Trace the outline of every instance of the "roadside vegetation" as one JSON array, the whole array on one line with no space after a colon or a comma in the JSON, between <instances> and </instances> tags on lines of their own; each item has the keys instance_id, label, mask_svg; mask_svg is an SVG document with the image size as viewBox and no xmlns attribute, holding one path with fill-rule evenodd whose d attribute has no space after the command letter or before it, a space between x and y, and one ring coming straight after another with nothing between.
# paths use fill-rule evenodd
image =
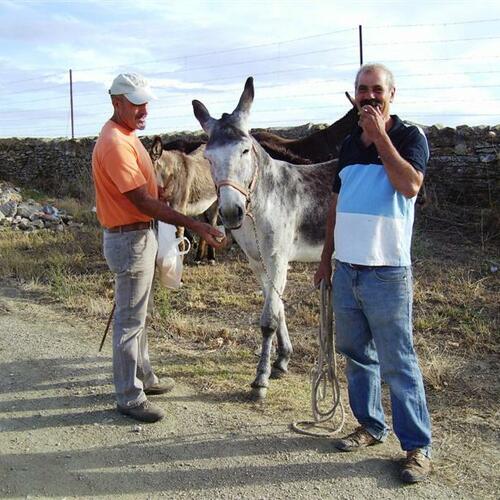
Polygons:
<instances>
[{"instance_id":1,"label":"roadside vegetation","mask_svg":"<svg viewBox=\"0 0 500 500\"><path fill-rule=\"evenodd\" d=\"M499 384L498 380L500 280L498 238L494 233L485 233L482 226L455 224L456 212L436 214L427 209L418 213L413 247L415 287L415 341L424 375L434 425L436 470L439 479L456 483L479 483L493 480L497 457ZM260 343L259 317L263 299L261 291L240 250L234 245L218 254L218 264L196 266L187 258L182 289L172 292L156 286L155 295L156 306L151 325L151 351L160 372L192 385L206 397L225 402L250 405L257 411L275 415L283 421L310 418L310 400L309 373L317 354L316 334L319 316L319 293L312 289L313 264L294 263L290 269L285 301L294 353L290 366L291 374L281 381L272 381L265 404L248 403L249 384L253 379ZM97 351L113 302L113 282L101 252L101 233L89 204L67 199L53 202L86 224L59 233L47 231L25 233L8 229L0 231L0 279L15 281L25 288L37 291L42 300L58 303L68 311L94 325ZM341 374L343 399L347 406L345 382Z\"/></svg>"}]
</instances>

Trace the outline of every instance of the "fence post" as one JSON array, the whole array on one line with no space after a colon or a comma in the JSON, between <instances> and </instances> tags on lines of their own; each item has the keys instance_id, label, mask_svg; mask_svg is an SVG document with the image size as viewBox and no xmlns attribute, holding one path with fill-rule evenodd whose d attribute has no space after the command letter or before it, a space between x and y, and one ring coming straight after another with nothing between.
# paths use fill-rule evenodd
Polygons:
<instances>
[{"instance_id":1,"label":"fence post","mask_svg":"<svg viewBox=\"0 0 500 500\"><path fill-rule=\"evenodd\" d=\"M70 68L69 72L70 86L70 100L71 120L71 128L72 140L74 140L74 123L73 104L73 98L72 79L72 71Z\"/></svg>"},{"instance_id":2,"label":"fence post","mask_svg":"<svg viewBox=\"0 0 500 500\"><path fill-rule=\"evenodd\" d=\"M360 66L364 65L363 64L363 49L362 30L362 25L360 25L358 26L359 34L359 50Z\"/></svg>"}]
</instances>

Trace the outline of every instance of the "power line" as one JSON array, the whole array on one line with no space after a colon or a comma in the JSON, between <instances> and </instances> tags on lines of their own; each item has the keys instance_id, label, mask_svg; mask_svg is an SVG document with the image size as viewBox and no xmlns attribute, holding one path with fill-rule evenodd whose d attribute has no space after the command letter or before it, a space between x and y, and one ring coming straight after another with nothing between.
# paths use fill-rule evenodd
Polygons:
<instances>
[{"instance_id":1,"label":"power line","mask_svg":"<svg viewBox=\"0 0 500 500\"><path fill-rule=\"evenodd\" d=\"M147 60L143 60L127 63L127 66L133 66L139 64L143 65L161 62L172 62L215 55L227 54L245 50L276 46L280 46L296 42L329 36L352 31L356 32L357 28L353 27L317 34L274 42L244 46L230 49L219 50L173 57ZM377 29L419 27L467 25L474 24L499 22L500 18L487 19L439 23L402 24L390 25L363 25L364 30ZM3 83L4 87L18 82L19 83L42 79L66 74L66 72L60 72L56 73L51 73L32 78L13 80ZM87 72L102 69L110 70L109 66L95 66L97 67L80 68L76 68L75 71ZM465 41L483 39L485 38L470 38ZM420 43L430 43L434 41L424 41ZM114 68L122 67L125 65L119 65ZM442 40L443 42L456 40Z\"/></svg>"},{"instance_id":2,"label":"power line","mask_svg":"<svg viewBox=\"0 0 500 500\"><path fill-rule=\"evenodd\" d=\"M22 83L24 82L38 80L56 76L66 75L66 72L58 72L60 73L55 73L47 74L31 78L25 79L16 80L2 83L2 86L8 86L12 84L18 83Z\"/></svg>"},{"instance_id":3,"label":"power line","mask_svg":"<svg viewBox=\"0 0 500 500\"><path fill-rule=\"evenodd\" d=\"M500 39L500 37L496 36L486 36L484 37L477 37L465 38L449 39L425 40L405 41L405 44L416 44L437 43L463 42L481 40L496 40ZM381 42L377 43L370 43L370 47L377 46L389 46L387 45L393 46L395 42Z\"/></svg>"},{"instance_id":4,"label":"power line","mask_svg":"<svg viewBox=\"0 0 500 500\"><path fill-rule=\"evenodd\" d=\"M38 88L30 89L25 89L12 92L8 95L14 95L27 92L30 92L48 91L55 89L59 89L63 88L66 89L68 88L68 84L67 82L62 84L57 84L50 86Z\"/></svg>"},{"instance_id":5,"label":"power line","mask_svg":"<svg viewBox=\"0 0 500 500\"><path fill-rule=\"evenodd\" d=\"M452 22L440 23L414 24L388 25L363 25L363 29L368 29L391 28L401 28L416 27L447 26L464 25L486 23L499 22L500 18L496 18L492 19L475 20L467 21Z\"/></svg>"},{"instance_id":6,"label":"power line","mask_svg":"<svg viewBox=\"0 0 500 500\"><path fill-rule=\"evenodd\" d=\"M293 106L293 111L304 111L322 109L326 111L333 109L342 109L346 111L349 109L348 104L342 105L326 103L328 104L301 106ZM500 113L445 113L441 112L438 114L449 116L500 116ZM252 114L255 115L260 115L270 113L290 111L285 107L277 108L267 108L254 110ZM172 120L185 119L193 119L193 115L191 111L186 113L174 115L168 115L167 119L170 121ZM96 121L84 121L77 121L79 127L97 127L99 126ZM397 102L398 106L409 104L423 104L427 102L435 102L439 103L443 102L439 100L431 101L422 101L418 101L402 102L401 101ZM165 122L165 116L158 116L156 114L148 119L148 123ZM407 113L414 114L412 110L407 110ZM465 100L460 101L450 101L453 102L469 102ZM432 113L422 113L425 115L432 115ZM500 100L496 99L491 102L497 102ZM14 122L10 121L11 125Z\"/></svg>"},{"instance_id":7,"label":"power line","mask_svg":"<svg viewBox=\"0 0 500 500\"><path fill-rule=\"evenodd\" d=\"M432 103L449 104L466 103L478 103L482 105L486 103L495 103L500 102L500 98L483 98L475 100L467 99L444 99L423 99L413 100L397 99L396 104L399 107L411 104L417 104L422 105ZM282 94L278 96L266 97L260 97L258 102L269 101L280 101L292 99L305 99L323 97L330 99L336 96L343 96L344 92L319 92L303 94L298 93L290 94ZM336 104L329 102L324 104L315 106L303 106L298 109L295 104L293 110L300 109L347 109L348 104ZM168 104L161 106L155 106L152 113L157 115L158 111L189 107L189 103L185 101L183 103L177 104ZM7 111L2 113L6 117L12 115L16 116L29 114L35 111L30 109L28 110ZM234 105L234 98L209 102L211 106L225 104L230 105ZM25 124L26 118L21 118L18 120L9 119L9 124ZM273 109L269 108L259 109L259 112L284 111L284 108L279 108ZM168 115L168 119L191 116L190 114L187 115ZM96 122L83 122L79 121L77 125L84 125L93 124ZM153 116L153 120L158 119Z\"/></svg>"},{"instance_id":8,"label":"power line","mask_svg":"<svg viewBox=\"0 0 500 500\"><path fill-rule=\"evenodd\" d=\"M495 84L473 85L448 86L420 87L409 89L403 89L399 92L419 91L424 90L444 90L474 88L489 88L500 87L500 82ZM175 95L174 97L168 98L161 101L162 105L155 106L156 109L162 109L166 107L176 107L183 104L175 105L182 99L190 100L192 97L184 95ZM28 104L40 102L67 99L67 95L61 95L52 97L16 102L17 105L22 104ZM398 79L403 77L426 76L441 76L461 74L473 74L476 72L460 72L458 73L441 73L413 74L399 75ZM280 84L260 85L257 90L286 88L290 85L289 84ZM94 92L86 93L75 93L75 99L84 95L90 96L99 95L104 98L106 94L98 94ZM340 81L335 78L333 79L322 79L318 84L325 84ZM345 91L333 91L322 95L332 96L339 95L343 95ZM231 102L227 100L211 101L212 104L228 103ZM98 102L85 103L85 106L89 106L102 104L102 100ZM487 74L493 74L500 73L500 69L483 73ZM272 97L263 97L260 99L280 99L279 95ZM314 83L308 83L309 87L314 86ZM293 94L293 96L300 96L300 94ZM31 111L29 110L21 110L24 111Z\"/></svg>"},{"instance_id":9,"label":"power line","mask_svg":"<svg viewBox=\"0 0 500 500\"><path fill-rule=\"evenodd\" d=\"M208 56L226 54L244 50L275 46L279 46L290 43L328 36L335 34L351 31L356 31L357 28L347 28L339 30L313 35L284 40L284 41L253 45L240 47L231 49L227 49L216 51L172 57L172 58L157 59L146 61L139 61L128 63L129 66L133 66L140 63L141 65L161 62L166 62L185 61L186 59L190 59ZM76 69L79 71L92 71L98 69L110 69L107 65L106 67L97 67L81 69Z\"/></svg>"},{"instance_id":10,"label":"power line","mask_svg":"<svg viewBox=\"0 0 500 500\"><path fill-rule=\"evenodd\" d=\"M477 59L477 56L465 56L467 57L429 58L412 59L413 62L453 61ZM290 73L294 72L303 71L303 67L284 70L276 70L264 72L253 72L253 76L261 76ZM200 80L190 81L191 84L203 84L226 81L231 81L239 75L233 75L229 77L222 77ZM46 100L58 100L66 97L57 96L55 97L43 98L17 102L17 104L40 102ZM468 72L446 73L446 75L459 74L485 74L494 73L498 71L484 71L482 72L472 71ZM93 91L86 92L78 92L77 96L90 95L103 95ZM356 63L348 62L350 63L341 63L335 64L335 67L350 66L357 66ZM409 62L405 59L396 59L392 60L387 60L386 63L390 63ZM425 74L416 74L413 76L421 76L444 75L444 73L429 73ZM479 62L484 63L492 59L499 59L500 56L491 56ZM7 95L19 94L25 92L30 94L31 90L25 90L12 93ZM149 78L154 78L167 73L153 73ZM398 75L398 79L404 77L410 77L414 75L408 74L406 75ZM216 67L226 67L226 65L220 65Z\"/></svg>"},{"instance_id":11,"label":"power line","mask_svg":"<svg viewBox=\"0 0 500 500\"><path fill-rule=\"evenodd\" d=\"M260 125L261 121L255 119L252 124L252 128L267 128L271 125L276 124L283 124L285 127L291 123L299 123L303 124L308 123L327 123L325 117L302 117L298 118L289 118L278 120L266 120L264 125ZM422 116L446 118L449 117L463 117L467 118L480 117L498 117L500 120L500 113L495 114L489 113L457 113L407 112L405 115L405 120L415 116ZM39 127L34 129L29 129L30 133L41 131L48 133L59 133L61 136L68 135L63 133L64 127L54 128ZM96 136L103 124L101 123L95 126L96 132ZM157 132L151 131L145 135L152 135ZM177 128L176 130L171 130L171 132L180 132ZM11 137L13 135L5 136L5 138ZM88 136L79 135L79 137L86 137ZM2 136L2 132L0 132L0 137ZM191 117L194 121L194 117Z\"/></svg>"}]
</instances>

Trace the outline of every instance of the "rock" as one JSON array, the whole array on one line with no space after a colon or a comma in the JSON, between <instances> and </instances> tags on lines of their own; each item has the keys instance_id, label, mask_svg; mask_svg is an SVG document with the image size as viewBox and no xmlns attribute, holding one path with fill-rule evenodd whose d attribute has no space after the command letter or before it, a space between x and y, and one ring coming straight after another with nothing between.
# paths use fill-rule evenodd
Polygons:
<instances>
[{"instance_id":1,"label":"rock","mask_svg":"<svg viewBox=\"0 0 500 500\"><path fill-rule=\"evenodd\" d=\"M75 227L82 227L83 224L73 223L73 217L61 210L49 204L43 206L31 198L24 202L20 193L20 189L7 183L0 181L0 227L3 232L10 227L13 231L32 231L36 229L51 229L55 231L64 231L66 224L75 224Z\"/></svg>"},{"instance_id":2,"label":"rock","mask_svg":"<svg viewBox=\"0 0 500 500\"><path fill-rule=\"evenodd\" d=\"M7 217L13 217L16 215L17 211L18 202L14 200L9 200L1 205L0 208L0 212L1 212Z\"/></svg>"},{"instance_id":3,"label":"rock","mask_svg":"<svg viewBox=\"0 0 500 500\"><path fill-rule=\"evenodd\" d=\"M23 202L18 205L17 210L17 215L31 220L33 216L38 213L42 210L42 205L33 201L32 199L27 202Z\"/></svg>"},{"instance_id":4,"label":"rock","mask_svg":"<svg viewBox=\"0 0 500 500\"><path fill-rule=\"evenodd\" d=\"M461 154L466 154L468 151L467 144L466 146L465 142L459 142L461 143L457 143L454 149L456 154L463 155Z\"/></svg>"},{"instance_id":5,"label":"rock","mask_svg":"<svg viewBox=\"0 0 500 500\"><path fill-rule=\"evenodd\" d=\"M19 189L9 184L0 181L0 206L10 201L14 201L18 203L22 201L22 198L19 192Z\"/></svg>"},{"instance_id":6,"label":"rock","mask_svg":"<svg viewBox=\"0 0 500 500\"><path fill-rule=\"evenodd\" d=\"M492 153L490 154L479 155L479 158L482 163L490 163L496 161L497 157L497 155Z\"/></svg>"},{"instance_id":7,"label":"rock","mask_svg":"<svg viewBox=\"0 0 500 500\"><path fill-rule=\"evenodd\" d=\"M22 217L18 225L19 229L26 231L34 230L30 220L24 217Z\"/></svg>"},{"instance_id":8,"label":"rock","mask_svg":"<svg viewBox=\"0 0 500 500\"><path fill-rule=\"evenodd\" d=\"M49 204L48 204L42 207L42 209L43 213L47 214L47 215L52 217L53 219L58 218L59 218L59 210L55 207Z\"/></svg>"},{"instance_id":9,"label":"rock","mask_svg":"<svg viewBox=\"0 0 500 500\"><path fill-rule=\"evenodd\" d=\"M61 212L60 215L61 220L66 224L68 224L72 222L73 218L72 216Z\"/></svg>"}]
</instances>

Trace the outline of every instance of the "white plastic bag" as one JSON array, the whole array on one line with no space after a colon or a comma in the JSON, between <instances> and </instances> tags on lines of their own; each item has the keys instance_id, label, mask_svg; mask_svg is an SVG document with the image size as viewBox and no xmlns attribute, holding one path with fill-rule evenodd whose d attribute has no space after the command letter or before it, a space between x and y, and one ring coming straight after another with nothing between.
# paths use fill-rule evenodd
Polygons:
<instances>
[{"instance_id":1,"label":"white plastic bag","mask_svg":"<svg viewBox=\"0 0 500 500\"><path fill-rule=\"evenodd\" d=\"M176 227L172 225L159 221L158 224L158 251L156 261L159 277L161 284L167 288L176 289L181 286L181 282L183 266L182 256L190 251L190 242L186 237L176 238ZM179 245L182 241L186 241L186 248L183 252L179 249Z\"/></svg>"}]
</instances>

